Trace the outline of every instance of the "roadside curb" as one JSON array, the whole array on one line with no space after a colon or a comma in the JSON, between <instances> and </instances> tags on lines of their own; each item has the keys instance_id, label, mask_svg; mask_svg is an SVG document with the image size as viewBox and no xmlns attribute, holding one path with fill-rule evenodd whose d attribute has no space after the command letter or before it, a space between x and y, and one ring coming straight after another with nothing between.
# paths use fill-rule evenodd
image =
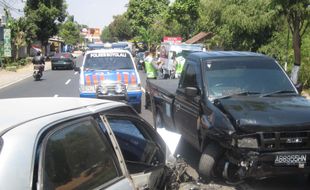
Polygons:
<instances>
[{"instance_id":1,"label":"roadside curb","mask_svg":"<svg viewBox=\"0 0 310 190\"><path fill-rule=\"evenodd\" d=\"M0 72L0 89L2 89L12 85L28 78L32 76L33 69L33 65L31 64L29 64L21 68L14 72L10 71L2 70ZM51 70L51 64L49 60L45 65L45 71Z\"/></svg>"},{"instance_id":2,"label":"roadside curb","mask_svg":"<svg viewBox=\"0 0 310 190\"><path fill-rule=\"evenodd\" d=\"M18 79L14 81L12 81L8 83L1 86L0 85L0 89L2 89L14 84L26 79L32 76L31 74L26 76L25 76Z\"/></svg>"}]
</instances>

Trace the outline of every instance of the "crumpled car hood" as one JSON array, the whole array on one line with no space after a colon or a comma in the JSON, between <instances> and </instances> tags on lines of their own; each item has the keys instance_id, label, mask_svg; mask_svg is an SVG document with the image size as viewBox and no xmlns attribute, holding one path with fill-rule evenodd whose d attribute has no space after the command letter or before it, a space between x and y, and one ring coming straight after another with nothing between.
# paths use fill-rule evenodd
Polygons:
<instances>
[{"instance_id":1,"label":"crumpled car hood","mask_svg":"<svg viewBox=\"0 0 310 190\"><path fill-rule=\"evenodd\" d=\"M229 116L237 131L240 130L246 132L257 132L262 131L266 132L270 131L293 130L299 130L310 129L310 101L305 98L300 96L283 97L275 97L239 96L237 97L233 97L226 99L220 99L216 105Z\"/></svg>"}]
</instances>

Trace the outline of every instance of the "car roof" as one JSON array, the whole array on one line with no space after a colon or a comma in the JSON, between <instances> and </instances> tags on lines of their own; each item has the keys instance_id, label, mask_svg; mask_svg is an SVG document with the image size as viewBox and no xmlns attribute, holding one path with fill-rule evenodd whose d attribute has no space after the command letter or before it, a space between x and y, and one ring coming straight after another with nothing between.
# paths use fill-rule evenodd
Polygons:
<instances>
[{"instance_id":1,"label":"car roof","mask_svg":"<svg viewBox=\"0 0 310 190\"><path fill-rule=\"evenodd\" d=\"M14 126L39 118L63 112L84 108L88 108L94 106L101 105L105 104L108 107L120 105L124 105L125 104L112 101L99 99L81 98L71 98L59 97L55 98L51 97L42 97L38 98L20 98L4 99L0 99L0 133Z\"/></svg>"},{"instance_id":2,"label":"car roof","mask_svg":"<svg viewBox=\"0 0 310 190\"><path fill-rule=\"evenodd\" d=\"M95 53L100 53L111 52L126 53L131 54L128 50L120 49L97 49L95 50L91 50L86 52L86 54Z\"/></svg>"},{"instance_id":3,"label":"car roof","mask_svg":"<svg viewBox=\"0 0 310 190\"><path fill-rule=\"evenodd\" d=\"M188 57L188 59L198 59L202 60L209 59L226 58L231 57L262 57L267 58L267 56L259 53L244 51L203 51L201 52L197 52L191 53Z\"/></svg>"}]
</instances>

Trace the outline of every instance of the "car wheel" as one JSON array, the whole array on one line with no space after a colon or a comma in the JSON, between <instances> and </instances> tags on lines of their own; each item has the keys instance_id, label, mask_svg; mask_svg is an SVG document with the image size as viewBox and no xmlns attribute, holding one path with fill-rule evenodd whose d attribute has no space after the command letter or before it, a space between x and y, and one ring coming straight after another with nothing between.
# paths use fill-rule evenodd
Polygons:
<instances>
[{"instance_id":1,"label":"car wheel","mask_svg":"<svg viewBox=\"0 0 310 190\"><path fill-rule=\"evenodd\" d=\"M56 67L54 66L52 66L52 70L56 70Z\"/></svg>"},{"instance_id":2,"label":"car wheel","mask_svg":"<svg viewBox=\"0 0 310 190\"><path fill-rule=\"evenodd\" d=\"M214 177L215 177L214 173L215 167L217 163L218 159L222 153L222 148L216 143L211 142L211 143L206 146L201 156L199 163L199 168L198 166L199 172L204 179L208 181Z\"/></svg>"},{"instance_id":3,"label":"car wheel","mask_svg":"<svg viewBox=\"0 0 310 190\"><path fill-rule=\"evenodd\" d=\"M137 104L133 106L135 110L139 113L141 113L141 103L140 103L138 104Z\"/></svg>"}]
</instances>

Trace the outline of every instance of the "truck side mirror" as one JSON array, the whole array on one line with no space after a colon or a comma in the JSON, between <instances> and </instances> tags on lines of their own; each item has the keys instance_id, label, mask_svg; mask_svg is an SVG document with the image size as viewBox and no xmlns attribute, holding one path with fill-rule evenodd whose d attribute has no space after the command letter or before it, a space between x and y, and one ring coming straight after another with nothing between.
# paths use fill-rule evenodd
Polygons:
<instances>
[{"instance_id":1,"label":"truck side mirror","mask_svg":"<svg viewBox=\"0 0 310 190\"><path fill-rule=\"evenodd\" d=\"M296 84L295 85L295 86L299 94L301 94L301 93L303 89L303 87L302 83L298 83Z\"/></svg>"},{"instance_id":2,"label":"truck side mirror","mask_svg":"<svg viewBox=\"0 0 310 190\"><path fill-rule=\"evenodd\" d=\"M80 73L80 67L74 67L74 71L76 71Z\"/></svg>"},{"instance_id":3,"label":"truck side mirror","mask_svg":"<svg viewBox=\"0 0 310 190\"><path fill-rule=\"evenodd\" d=\"M185 90L185 95L188 97L194 97L198 95L198 89L195 87L186 87Z\"/></svg>"}]
</instances>

